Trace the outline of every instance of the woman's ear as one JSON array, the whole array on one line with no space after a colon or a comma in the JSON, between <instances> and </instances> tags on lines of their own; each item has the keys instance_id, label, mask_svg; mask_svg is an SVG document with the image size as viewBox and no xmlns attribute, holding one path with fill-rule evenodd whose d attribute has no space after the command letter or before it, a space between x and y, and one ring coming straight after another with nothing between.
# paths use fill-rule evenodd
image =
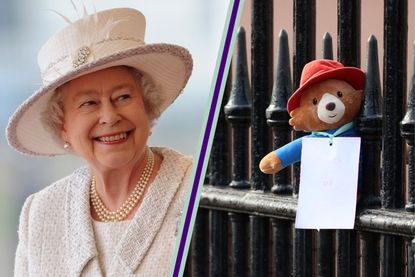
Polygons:
<instances>
[{"instance_id":1,"label":"woman's ear","mask_svg":"<svg viewBox=\"0 0 415 277\"><path fill-rule=\"evenodd\" d=\"M70 151L71 149L71 145L68 139L68 135L65 129L62 127L61 133L61 137L63 141L64 142L63 147L66 151Z\"/></svg>"}]
</instances>

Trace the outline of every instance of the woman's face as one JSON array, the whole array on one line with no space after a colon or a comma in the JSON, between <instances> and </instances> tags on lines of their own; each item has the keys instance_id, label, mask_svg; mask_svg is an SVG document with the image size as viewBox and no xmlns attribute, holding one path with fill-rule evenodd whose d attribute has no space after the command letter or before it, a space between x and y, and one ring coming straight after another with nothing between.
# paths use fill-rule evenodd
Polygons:
<instances>
[{"instance_id":1,"label":"woman's face","mask_svg":"<svg viewBox=\"0 0 415 277\"><path fill-rule=\"evenodd\" d=\"M117 66L91 73L75 79L64 85L63 90L64 124L63 122L62 138L69 143L74 151L98 169L106 169L122 167L129 164L135 164L142 156L150 131L150 124L145 109L142 97L142 88L137 84L127 67Z\"/></svg>"}]
</instances>

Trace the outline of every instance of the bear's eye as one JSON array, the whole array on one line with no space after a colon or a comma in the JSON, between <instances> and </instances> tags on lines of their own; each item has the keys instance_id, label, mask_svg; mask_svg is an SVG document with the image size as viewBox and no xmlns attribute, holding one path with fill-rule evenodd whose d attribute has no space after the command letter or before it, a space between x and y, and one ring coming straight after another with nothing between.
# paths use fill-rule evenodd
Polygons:
<instances>
[{"instance_id":1,"label":"bear's eye","mask_svg":"<svg viewBox=\"0 0 415 277\"><path fill-rule=\"evenodd\" d=\"M343 95L341 91L337 91L337 93L338 97L342 97Z\"/></svg>"},{"instance_id":2,"label":"bear's eye","mask_svg":"<svg viewBox=\"0 0 415 277\"><path fill-rule=\"evenodd\" d=\"M313 105L317 105L318 101L317 98L313 98L312 103L313 101Z\"/></svg>"}]
</instances>

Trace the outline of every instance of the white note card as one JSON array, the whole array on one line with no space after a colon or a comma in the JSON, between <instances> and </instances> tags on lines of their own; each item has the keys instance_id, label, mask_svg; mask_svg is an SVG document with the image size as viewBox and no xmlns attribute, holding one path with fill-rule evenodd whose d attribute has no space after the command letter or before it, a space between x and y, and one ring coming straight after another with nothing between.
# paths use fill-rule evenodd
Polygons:
<instances>
[{"instance_id":1,"label":"white note card","mask_svg":"<svg viewBox=\"0 0 415 277\"><path fill-rule=\"evenodd\" d=\"M303 138L302 143L301 166L299 194L297 211L295 224L295 228L304 229L353 229L355 218L359 163L360 143L361 141L359 137L335 137L331 146L328 138Z\"/></svg>"}]
</instances>

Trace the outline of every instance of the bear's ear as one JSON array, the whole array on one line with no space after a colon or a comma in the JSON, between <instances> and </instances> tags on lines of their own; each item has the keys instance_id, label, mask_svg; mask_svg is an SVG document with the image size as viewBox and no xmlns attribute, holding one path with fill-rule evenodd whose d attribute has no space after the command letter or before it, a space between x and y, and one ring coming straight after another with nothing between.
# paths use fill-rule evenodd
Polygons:
<instances>
[{"instance_id":1,"label":"bear's ear","mask_svg":"<svg viewBox=\"0 0 415 277\"><path fill-rule=\"evenodd\" d=\"M296 112L298 109L299 108L292 110L289 115L291 116L289 117L294 117Z\"/></svg>"}]
</instances>

